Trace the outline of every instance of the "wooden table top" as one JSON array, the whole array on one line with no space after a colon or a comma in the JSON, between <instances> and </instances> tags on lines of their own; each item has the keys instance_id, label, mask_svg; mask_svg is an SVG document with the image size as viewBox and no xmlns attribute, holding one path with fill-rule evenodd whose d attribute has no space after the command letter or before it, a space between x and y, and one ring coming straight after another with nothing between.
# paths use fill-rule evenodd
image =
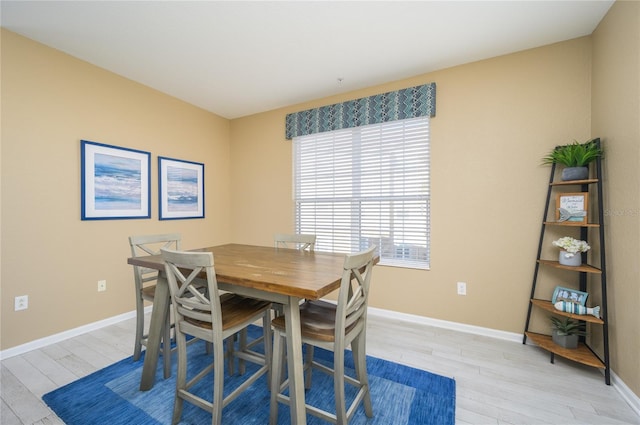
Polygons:
<instances>
[{"instance_id":1,"label":"wooden table top","mask_svg":"<svg viewBox=\"0 0 640 425\"><path fill-rule=\"evenodd\" d=\"M234 244L228 244L217 246L191 250L213 252L217 280L235 285L307 299L319 299L339 288L343 270L345 255L322 252L313 252L290 249ZM128 264L160 270L164 270L164 263L160 255L153 256L133 257L128 259ZM375 262L380 261L377 256Z\"/></svg>"}]
</instances>

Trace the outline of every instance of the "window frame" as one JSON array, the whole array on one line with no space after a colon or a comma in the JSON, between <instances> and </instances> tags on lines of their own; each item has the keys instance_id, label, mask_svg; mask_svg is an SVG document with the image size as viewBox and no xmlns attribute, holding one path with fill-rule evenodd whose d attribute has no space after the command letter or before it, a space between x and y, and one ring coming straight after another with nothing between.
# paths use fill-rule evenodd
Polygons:
<instances>
[{"instance_id":1,"label":"window frame","mask_svg":"<svg viewBox=\"0 0 640 425\"><path fill-rule=\"evenodd\" d=\"M419 117L295 137L293 141L292 167L293 197L295 228L297 233L315 233L318 237L316 251L351 252L365 249L372 243L378 246L382 265L429 270L430 266L431 233L430 186L430 117ZM320 170L324 173L320 178L301 177L304 160L300 151L301 143L314 143L315 149L336 150L336 146L327 143L346 143L344 139L350 139L351 155L337 156L325 155L335 163L337 157L342 167L349 168L345 163L350 163L352 168L362 167L363 149L372 152L370 139L363 148L363 133L393 129L403 127L402 140L393 142L411 150L396 167L384 162L384 158L370 160L374 165L378 160L381 169L386 167L396 171L380 173L380 181L388 185L395 185L384 179L393 178L399 170L405 171L401 178L403 191L408 187L410 194L401 196L392 193L387 199L380 193L376 196L362 196L363 169L350 172L357 177L347 186L333 184L330 191L320 187L329 181L328 168ZM376 212L382 217L382 211L388 208L388 218L379 220L389 222L388 226L380 225L375 237L366 236L369 229L363 225L365 207L361 205L367 202L379 203ZM317 210L321 208L324 201L333 207L332 213L314 215L314 224L310 225L304 212L307 207ZM335 205L348 201L353 212L351 219L336 219ZM348 230L336 234L347 234L346 242L336 243L335 227L328 231L328 222L344 224ZM314 189L301 188L302 184L316 184L316 192L334 193L330 195L308 197L301 194L305 189L308 193ZM421 237L420 244L397 243L396 236L383 237L385 230L391 235L398 233L406 234L404 240L417 241L416 236ZM390 139L382 137L375 158L381 158ZM406 127L419 127L418 136L411 134L412 141L407 142ZM335 195L335 187L352 189L351 196ZM384 191L369 180L364 189ZM395 221L406 221L412 223L407 231L404 225L395 226ZM423 219L403 218L412 214L416 216L424 215ZM336 170L332 178L346 178ZM324 236L331 232L333 240L328 242ZM324 233L317 230L323 223L326 227ZM398 209L396 202L403 202L403 208ZM317 173L321 167L316 166L311 174ZM371 164L367 163L367 173L371 173ZM389 254L390 247L397 252ZM338 148L349 151L344 145ZM321 225L316 224L319 216ZM375 179L370 174L366 178ZM331 217L329 221L321 219ZM416 184L421 186L418 190Z\"/></svg>"}]
</instances>

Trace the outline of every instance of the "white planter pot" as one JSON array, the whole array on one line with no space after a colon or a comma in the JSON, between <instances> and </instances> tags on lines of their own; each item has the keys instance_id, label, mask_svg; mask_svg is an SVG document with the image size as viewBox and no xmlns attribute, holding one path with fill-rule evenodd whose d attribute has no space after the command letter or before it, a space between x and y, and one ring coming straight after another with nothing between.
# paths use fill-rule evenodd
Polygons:
<instances>
[{"instance_id":1,"label":"white planter pot","mask_svg":"<svg viewBox=\"0 0 640 425\"><path fill-rule=\"evenodd\" d=\"M563 250L559 252L559 262L561 265L570 266L580 266L582 263L581 255L582 254L578 253L571 255L573 256L567 257L568 252L567 252Z\"/></svg>"}]
</instances>

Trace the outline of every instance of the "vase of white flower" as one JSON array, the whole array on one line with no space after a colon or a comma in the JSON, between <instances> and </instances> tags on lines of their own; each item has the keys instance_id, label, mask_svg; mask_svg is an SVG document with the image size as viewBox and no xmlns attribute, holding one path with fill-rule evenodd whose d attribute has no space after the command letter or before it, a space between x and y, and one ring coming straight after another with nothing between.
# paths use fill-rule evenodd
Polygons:
<instances>
[{"instance_id":1,"label":"vase of white flower","mask_svg":"<svg viewBox=\"0 0 640 425\"><path fill-rule=\"evenodd\" d=\"M581 253L586 252L591 248L586 241L578 240L571 237L564 237L552 242L553 245L559 247L561 250L559 254L559 263L562 265L575 267L580 266L582 262Z\"/></svg>"},{"instance_id":2,"label":"vase of white flower","mask_svg":"<svg viewBox=\"0 0 640 425\"><path fill-rule=\"evenodd\" d=\"M570 266L579 266L582 264L581 259L581 255L579 254L572 254L566 251L562 250L561 250L559 254L559 262L561 265Z\"/></svg>"}]
</instances>

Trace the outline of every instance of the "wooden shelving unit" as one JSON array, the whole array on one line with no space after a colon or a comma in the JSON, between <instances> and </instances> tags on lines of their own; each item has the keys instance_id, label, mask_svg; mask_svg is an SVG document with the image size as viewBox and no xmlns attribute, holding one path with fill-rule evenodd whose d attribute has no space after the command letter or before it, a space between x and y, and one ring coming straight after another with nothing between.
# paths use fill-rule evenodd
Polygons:
<instances>
[{"instance_id":1,"label":"wooden shelving unit","mask_svg":"<svg viewBox=\"0 0 640 425\"><path fill-rule=\"evenodd\" d=\"M562 316L568 317L574 319L583 321L602 325L604 322L602 318L596 317L592 315L579 315L560 311L556 310L551 301L538 299L532 299L531 303L535 306L548 311L549 312Z\"/></svg>"},{"instance_id":2,"label":"wooden shelving unit","mask_svg":"<svg viewBox=\"0 0 640 425\"><path fill-rule=\"evenodd\" d=\"M541 231L523 339L523 345L528 339L540 347L550 352L552 364L556 355L575 361L579 363L604 370L605 384L610 385L610 372L607 309L606 272L604 226L604 214L602 204L603 199L601 157L594 161L596 178L570 181L555 181L556 165L552 164L551 172ZM579 274L579 284L577 290L584 292L589 292L588 287L597 283L590 283L586 276L592 275L595 282L599 277L601 298L600 309L600 318L592 315L578 315L557 310L549 299L542 297L537 293L538 275L540 266L572 271ZM580 239L588 241L589 231L597 232L599 253L599 268L587 264L587 253L582 253L582 266L564 266L557 261L540 258L546 233L546 226L564 226L568 228L579 228ZM601 357L590 348L585 337L581 337L578 349L568 349L555 344L552 340L551 336L533 332L529 330L532 315L539 312L567 317L584 322L602 329L604 353ZM558 187L578 186L581 192L589 192L590 188L596 192L597 208L597 223L589 218L586 223L580 222L548 221L552 195ZM598 254L591 252L591 258ZM596 143L600 144L600 140L596 138Z\"/></svg>"},{"instance_id":3,"label":"wooden shelving unit","mask_svg":"<svg viewBox=\"0 0 640 425\"><path fill-rule=\"evenodd\" d=\"M582 266L566 266L561 264L557 261L537 259L538 264L543 264L557 268L562 269L580 272L601 274L602 272L601 270L595 267L585 264L580 265Z\"/></svg>"},{"instance_id":4,"label":"wooden shelving unit","mask_svg":"<svg viewBox=\"0 0 640 425\"><path fill-rule=\"evenodd\" d=\"M545 221L544 224L547 225L563 226L572 227L598 227L601 225L594 223L583 224L577 223L557 222L549 221Z\"/></svg>"},{"instance_id":5,"label":"wooden shelving unit","mask_svg":"<svg viewBox=\"0 0 640 425\"><path fill-rule=\"evenodd\" d=\"M539 346L544 349L550 352L586 365L602 369L605 369L605 365L584 343L580 343L577 349L566 349L552 342L551 336L541 334L532 332L525 332L526 336Z\"/></svg>"}]
</instances>

